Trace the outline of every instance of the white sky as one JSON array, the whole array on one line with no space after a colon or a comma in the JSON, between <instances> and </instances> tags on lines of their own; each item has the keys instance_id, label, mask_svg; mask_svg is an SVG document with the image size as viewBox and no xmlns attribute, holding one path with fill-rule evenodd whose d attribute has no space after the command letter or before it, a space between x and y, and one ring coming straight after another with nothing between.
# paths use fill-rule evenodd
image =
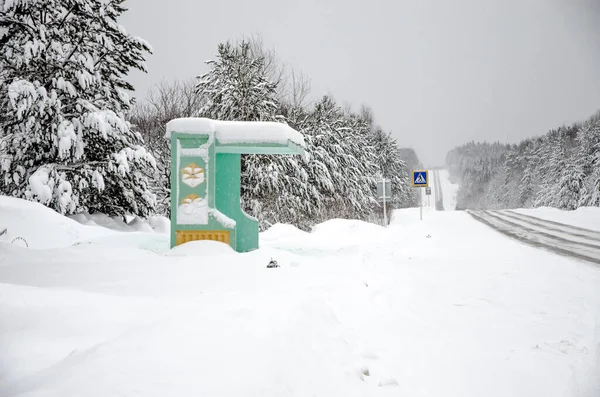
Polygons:
<instances>
[{"instance_id":1,"label":"white sky","mask_svg":"<svg viewBox=\"0 0 600 397\"><path fill-rule=\"evenodd\" d=\"M274 49L282 60L311 79L314 98L330 92L341 103L348 101L357 107L364 102L374 110L377 122L396 136L402 147L413 147L425 165L442 165L447 151L470 140L495 140L510 142L545 133L550 128L584 119L600 108L600 0L303 0L222 0L211 2L187 0L129 0L124 4L130 9L120 21L129 31L149 41L155 52L148 60L149 74L133 73L130 80L137 87L137 96L143 97L149 87L163 79L186 79L206 71L205 59L213 59L219 42L253 34L261 35L266 45Z\"/></svg>"}]
</instances>

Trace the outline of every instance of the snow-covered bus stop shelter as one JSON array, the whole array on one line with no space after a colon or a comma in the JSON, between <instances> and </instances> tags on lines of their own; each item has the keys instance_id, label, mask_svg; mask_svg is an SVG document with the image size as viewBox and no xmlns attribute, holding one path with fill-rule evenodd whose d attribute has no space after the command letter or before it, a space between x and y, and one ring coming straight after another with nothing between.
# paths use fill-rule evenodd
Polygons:
<instances>
[{"instance_id":1,"label":"snow-covered bus stop shelter","mask_svg":"<svg viewBox=\"0 0 600 397\"><path fill-rule=\"evenodd\" d=\"M259 229L257 220L247 214L241 209L240 198L241 154L257 154L284 155L303 154L305 145L302 134L283 123L267 122L220 121L203 118L182 118L172 120L167 124L165 137L171 140L171 247L195 240L214 240L226 243L239 252L247 252L258 248Z\"/></svg>"}]
</instances>

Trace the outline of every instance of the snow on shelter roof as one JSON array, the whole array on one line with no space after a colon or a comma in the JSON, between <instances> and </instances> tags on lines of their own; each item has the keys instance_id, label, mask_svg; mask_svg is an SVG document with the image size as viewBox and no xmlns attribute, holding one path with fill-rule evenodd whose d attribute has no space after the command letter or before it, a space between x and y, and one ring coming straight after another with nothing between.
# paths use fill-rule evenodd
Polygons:
<instances>
[{"instance_id":1,"label":"snow on shelter roof","mask_svg":"<svg viewBox=\"0 0 600 397\"><path fill-rule=\"evenodd\" d=\"M204 118L179 118L167 122L165 138L170 139L171 133L196 134L206 134L213 135L216 140L221 144L274 144L287 145L291 142L303 148L306 147L302 134L285 124L276 122L221 121Z\"/></svg>"}]
</instances>

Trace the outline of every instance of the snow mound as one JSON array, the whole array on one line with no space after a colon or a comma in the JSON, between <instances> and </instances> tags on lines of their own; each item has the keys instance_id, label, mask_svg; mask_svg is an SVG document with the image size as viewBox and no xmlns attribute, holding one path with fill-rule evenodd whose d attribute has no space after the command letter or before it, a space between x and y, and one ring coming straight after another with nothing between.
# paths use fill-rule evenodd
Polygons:
<instances>
[{"instance_id":1,"label":"snow mound","mask_svg":"<svg viewBox=\"0 0 600 397\"><path fill-rule=\"evenodd\" d=\"M29 201L6 196L0 196L0 240L9 243L13 242L32 248L40 249L57 248L70 246L81 240L91 239L114 233L106 229L80 224L76 220L68 218L41 204Z\"/></svg>"},{"instance_id":2,"label":"snow mound","mask_svg":"<svg viewBox=\"0 0 600 397\"><path fill-rule=\"evenodd\" d=\"M169 234L170 232L170 220L167 218L163 216L153 216L148 218L148 223L152 228L155 232L160 233Z\"/></svg>"},{"instance_id":3,"label":"snow mound","mask_svg":"<svg viewBox=\"0 0 600 397\"><path fill-rule=\"evenodd\" d=\"M96 222L86 216L86 214L80 213L81 214L70 215L67 217L74 220L83 225L94 226L99 226Z\"/></svg>"},{"instance_id":4,"label":"snow mound","mask_svg":"<svg viewBox=\"0 0 600 397\"><path fill-rule=\"evenodd\" d=\"M357 220L333 219L313 227L311 233L303 232L289 225L281 225L265 231L261 236L261 247L267 247L300 255L317 257L347 255L355 255L360 249L361 243L378 243L386 239L385 228L381 226Z\"/></svg>"},{"instance_id":5,"label":"snow mound","mask_svg":"<svg viewBox=\"0 0 600 397\"><path fill-rule=\"evenodd\" d=\"M105 245L111 247L125 247L160 253L167 252L170 248L170 239L168 234L158 233L152 232L133 232L123 233L115 232L111 234L79 241L77 244L94 244Z\"/></svg>"},{"instance_id":6,"label":"snow mound","mask_svg":"<svg viewBox=\"0 0 600 397\"><path fill-rule=\"evenodd\" d=\"M72 216L72 218L77 220L84 219L85 224L97 225L114 231L127 232L133 231L133 229L129 226L122 220L116 217L111 217L105 214L98 213L94 214L89 214L77 214L76 216Z\"/></svg>"},{"instance_id":7,"label":"snow mound","mask_svg":"<svg viewBox=\"0 0 600 397\"><path fill-rule=\"evenodd\" d=\"M358 220L340 219L333 219L324 222L313 227L311 231L312 234L327 235L334 234L351 236L354 235L367 235L370 233L383 233L386 229L381 226L363 221Z\"/></svg>"},{"instance_id":8,"label":"snow mound","mask_svg":"<svg viewBox=\"0 0 600 397\"><path fill-rule=\"evenodd\" d=\"M128 226L136 231L141 232L154 232L154 230L149 224L147 221L143 220L139 217L135 217L134 219L127 224Z\"/></svg>"},{"instance_id":9,"label":"snow mound","mask_svg":"<svg viewBox=\"0 0 600 397\"><path fill-rule=\"evenodd\" d=\"M98 213L94 214L81 213L79 214L68 216L72 219L83 225L100 226L114 231L123 232L137 232L154 233L152 232L167 234L170 232L170 223L169 219L163 216L154 216L150 217L146 220L136 216L127 216L127 223L120 217L111 217L105 214Z\"/></svg>"},{"instance_id":10,"label":"snow mound","mask_svg":"<svg viewBox=\"0 0 600 397\"><path fill-rule=\"evenodd\" d=\"M292 225L286 224L277 223L272 226L268 229L260 234L261 241L270 241L280 239L306 238L308 234L305 232Z\"/></svg>"},{"instance_id":11,"label":"snow mound","mask_svg":"<svg viewBox=\"0 0 600 397\"><path fill-rule=\"evenodd\" d=\"M211 256L233 254L238 254L229 245L221 242L208 240L204 240L200 241L191 241L173 248L164 254L168 256L189 256L193 257L204 256Z\"/></svg>"},{"instance_id":12,"label":"snow mound","mask_svg":"<svg viewBox=\"0 0 600 397\"><path fill-rule=\"evenodd\" d=\"M141 249L159 253L169 250L169 222L167 218L161 217L154 217L147 221L137 217L127 224L117 217L113 218L103 214L79 214L66 217L39 203L6 196L0 196L0 242L9 243L22 247L41 249L63 248L79 244L96 244Z\"/></svg>"}]
</instances>

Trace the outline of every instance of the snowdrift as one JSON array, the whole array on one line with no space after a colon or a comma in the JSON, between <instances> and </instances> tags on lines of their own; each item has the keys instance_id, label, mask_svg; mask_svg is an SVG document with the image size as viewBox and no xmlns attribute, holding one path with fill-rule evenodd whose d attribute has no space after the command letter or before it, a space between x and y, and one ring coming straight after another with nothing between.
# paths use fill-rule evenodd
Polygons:
<instances>
[{"instance_id":1,"label":"snowdrift","mask_svg":"<svg viewBox=\"0 0 600 397\"><path fill-rule=\"evenodd\" d=\"M42 249L68 247L77 244L94 242L100 244L135 246L145 249L158 250L168 249L169 220L163 217L152 217L147 220L136 218L127 223L118 218L111 218L103 214L79 214L69 217L62 216L53 210L39 203L4 196L0 196L0 233L6 231L0 237L0 242L9 243L35 249ZM125 234L118 232L130 232Z\"/></svg>"},{"instance_id":2,"label":"snowdrift","mask_svg":"<svg viewBox=\"0 0 600 397\"><path fill-rule=\"evenodd\" d=\"M514 242L480 224L462 211L441 212L427 211L420 222L418 209L397 211L389 228L348 220L332 220L316 226L309 234L288 225L276 225L261 234L261 249L240 255L225 244L208 241L188 243L169 251L165 233L109 230L123 226L104 217L78 216L80 223L35 204L3 198L0 220L17 233L28 233L39 249L30 249L14 244L0 243L0 395L37 397L138 395L147 397L180 396L399 396L493 397L542 395L549 397L596 396L600 386L598 344L600 274L596 268ZM282 266L273 270L265 267L272 257ZM35 228L40 224L53 239Z\"/></svg>"},{"instance_id":3,"label":"snowdrift","mask_svg":"<svg viewBox=\"0 0 600 397\"><path fill-rule=\"evenodd\" d=\"M61 215L49 208L37 203L5 196L0 196L0 233L6 228L6 233L0 237L0 241L9 242L38 249L62 247L70 246L84 239L91 239L112 234L112 230L84 225Z\"/></svg>"}]
</instances>

